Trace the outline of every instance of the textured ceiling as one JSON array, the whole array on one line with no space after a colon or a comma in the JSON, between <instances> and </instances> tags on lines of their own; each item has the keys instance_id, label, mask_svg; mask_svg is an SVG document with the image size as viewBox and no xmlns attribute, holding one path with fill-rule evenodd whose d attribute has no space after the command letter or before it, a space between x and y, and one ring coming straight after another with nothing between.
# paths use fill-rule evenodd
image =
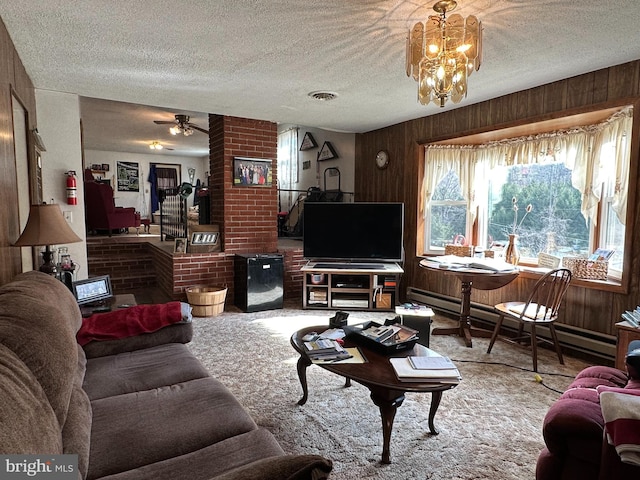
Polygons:
<instances>
[{"instance_id":1,"label":"textured ceiling","mask_svg":"<svg viewBox=\"0 0 640 480\"><path fill-rule=\"evenodd\" d=\"M346 132L363 132L443 111L435 105L421 106L416 102L416 83L404 74L405 37L412 24L433 14L433 1L399 0L229 0L177 2L173 0L108 1L104 0L0 0L0 15L36 88L161 108L154 111L140 107L126 113L131 138L139 121L157 129L150 114L173 118L173 113L208 112ZM469 93L460 106L640 58L639 0L458 0L457 14L478 16L484 27L484 62L469 80ZM99 123L83 105L83 124L97 133L85 137L88 146L126 140ZM325 103L310 98L307 94L318 89L338 93L338 99ZM129 142L149 140L145 133ZM195 122L206 127L206 114Z\"/></svg>"}]
</instances>

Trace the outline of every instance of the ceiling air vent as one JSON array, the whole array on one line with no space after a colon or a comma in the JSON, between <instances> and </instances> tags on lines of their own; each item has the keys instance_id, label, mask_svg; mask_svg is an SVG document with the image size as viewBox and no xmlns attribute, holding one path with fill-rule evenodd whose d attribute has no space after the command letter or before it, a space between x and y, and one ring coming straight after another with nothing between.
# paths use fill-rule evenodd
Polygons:
<instances>
[{"instance_id":1,"label":"ceiling air vent","mask_svg":"<svg viewBox=\"0 0 640 480\"><path fill-rule=\"evenodd\" d=\"M315 91L317 92L312 92L307 95L317 100L324 101L329 101L334 99L338 96L336 93L323 91Z\"/></svg>"}]
</instances>

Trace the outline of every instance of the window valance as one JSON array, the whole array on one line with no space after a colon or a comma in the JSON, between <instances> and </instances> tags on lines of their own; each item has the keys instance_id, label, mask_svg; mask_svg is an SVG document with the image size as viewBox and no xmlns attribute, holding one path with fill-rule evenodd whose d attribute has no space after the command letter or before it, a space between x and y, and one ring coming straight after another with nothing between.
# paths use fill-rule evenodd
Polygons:
<instances>
[{"instance_id":1,"label":"window valance","mask_svg":"<svg viewBox=\"0 0 640 480\"><path fill-rule=\"evenodd\" d=\"M425 166L422 187L422 210L424 214L428 211L435 187L451 169L458 175L463 195L468 202L471 216L475 220L477 208L476 198L482 198L492 167L551 162L563 162L572 172L571 184L582 194L581 212L584 218L597 222L597 208L602 196L601 186L606 179L615 178L615 189L612 207L621 223L625 225L628 192L631 134L633 110L631 106L623 108L601 123L473 145L457 145L433 144L425 146Z\"/></svg>"}]
</instances>

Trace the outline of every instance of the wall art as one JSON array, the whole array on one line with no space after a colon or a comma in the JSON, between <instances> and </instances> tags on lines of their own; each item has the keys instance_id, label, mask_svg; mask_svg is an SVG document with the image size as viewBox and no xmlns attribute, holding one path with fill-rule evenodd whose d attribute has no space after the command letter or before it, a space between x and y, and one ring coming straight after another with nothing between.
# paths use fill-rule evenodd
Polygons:
<instances>
[{"instance_id":1,"label":"wall art","mask_svg":"<svg viewBox=\"0 0 640 480\"><path fill-rule=\"evenodd\" d=\"M234 168L233 177L234 186L261 187L272 187L272 168L271 170L272 161L267 159L260 159L239 157L235 157L233 164Z\"/></svg>"}]
</instances>

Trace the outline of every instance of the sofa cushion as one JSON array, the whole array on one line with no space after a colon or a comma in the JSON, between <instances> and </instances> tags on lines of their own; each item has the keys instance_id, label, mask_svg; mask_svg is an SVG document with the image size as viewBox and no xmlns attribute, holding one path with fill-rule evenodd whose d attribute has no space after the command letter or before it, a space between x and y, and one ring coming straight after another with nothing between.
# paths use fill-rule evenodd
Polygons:
<instances>
[{"instance_id":1,"label":"sofa cushion","mask_svg":"<svg viewBox=\"0 0 640 480\"><path fill-rule=\"evenodd\" d=\"M142 334L132 337L120 339L100 341L92 341L83 346L87 358L92 358L110 355L153 347L170 343L188 343L192 340L193 332L193 326L190 321L189 323L179 323L168 326L154 332Z\"/></svg>"},{"instance_id":2,"label":"sofa cushion","mask_svg":"<svg viewBox=\"0 0 640 480\"><path fill-rule=\"evenodd\" d=\"M114 355L89 359L87 371L85 375L84 388L91 400L143 390L148 390L209 376L208 372L184 344L175 343Z\"/></svg>"},{"instance_id":3,"label":"sofa cushion","mask_svg":"<svg viewBox=\"0 0 640 480\"><path fill-rule=\"evenodd\" d=\"M66 419L62 429L63 453L68 454L78 454L78 469L81 479L85 477L88 470L89 453L92 415L90 402L86 392L82 389L82 385L86 368L86 359L83 351L81 347L77 344L78 356L78 365L71 395Z\"/></svg>"},{"instance_id":4,"label":"sofa cushion","mask_svg":"<svg viewBox=\"0 0 640 480\"><path fill-rule=\"evenodd\" d=\"M205 447L199 450L133 469L101 478L101 480L174 480L178 479L201 480L209 480L223 473L265 458L279 456L284 454L281 448L269 431L263 428L258 429L237 435Z\"/></svg>"},{"instance_id":5,"label":"sofa cushion","mask_svg":"<svg viewBox=\"0 0 640 480\"><path fill-rule=\"evenodd\" d=\"M198 450L227 438L256 429L256 424L231 393L218 380L208 377L144 391L108 397L92 401L93 420L88 478L95 478L128 470ZM118 455L113 455L113 445L118 445Z\"/></svg>"},{"instance_id":6,"label":"sofa cushion","mask_svg":"<svg viewBox=\"0 0 640 480\"><path fill-rule=\"evenodd\" d=\"M290 480L322 480L327 478L332 469L332 462L317 455L284 455L286 456L274 457L260 460L240 467L217 477L217 480L260 480L267 479Z\"/></svg>"},{"instance_id":7,"label":"sofa cushion","mask_svg":"<svg viewBox=\"0 0 640 480\"><path fill-rule=\"evenodd\" d=\"M0 452L4 454L21 454L62 453L62 445L58 420L41 385L25 363L12 351L0 342L0 376L3 380L0 392Z\"/></svg>"},{"instance_id":8,"label":"sofa cushion","mask_svg":"<svg viewBox=\"0 0 640 480\"><path fill-rule=\"evenodd\" d=\"M11 283L0 287L0 337L3 343L17 355L31 371L41 386L56 415L60 427L65 423L66 416L76 371L78 358L75 334L81 323L81 314L75 299L69 289L61 282L52 276L36 271L32 271L18 275Z\"/></svg>"}]
</instances>

